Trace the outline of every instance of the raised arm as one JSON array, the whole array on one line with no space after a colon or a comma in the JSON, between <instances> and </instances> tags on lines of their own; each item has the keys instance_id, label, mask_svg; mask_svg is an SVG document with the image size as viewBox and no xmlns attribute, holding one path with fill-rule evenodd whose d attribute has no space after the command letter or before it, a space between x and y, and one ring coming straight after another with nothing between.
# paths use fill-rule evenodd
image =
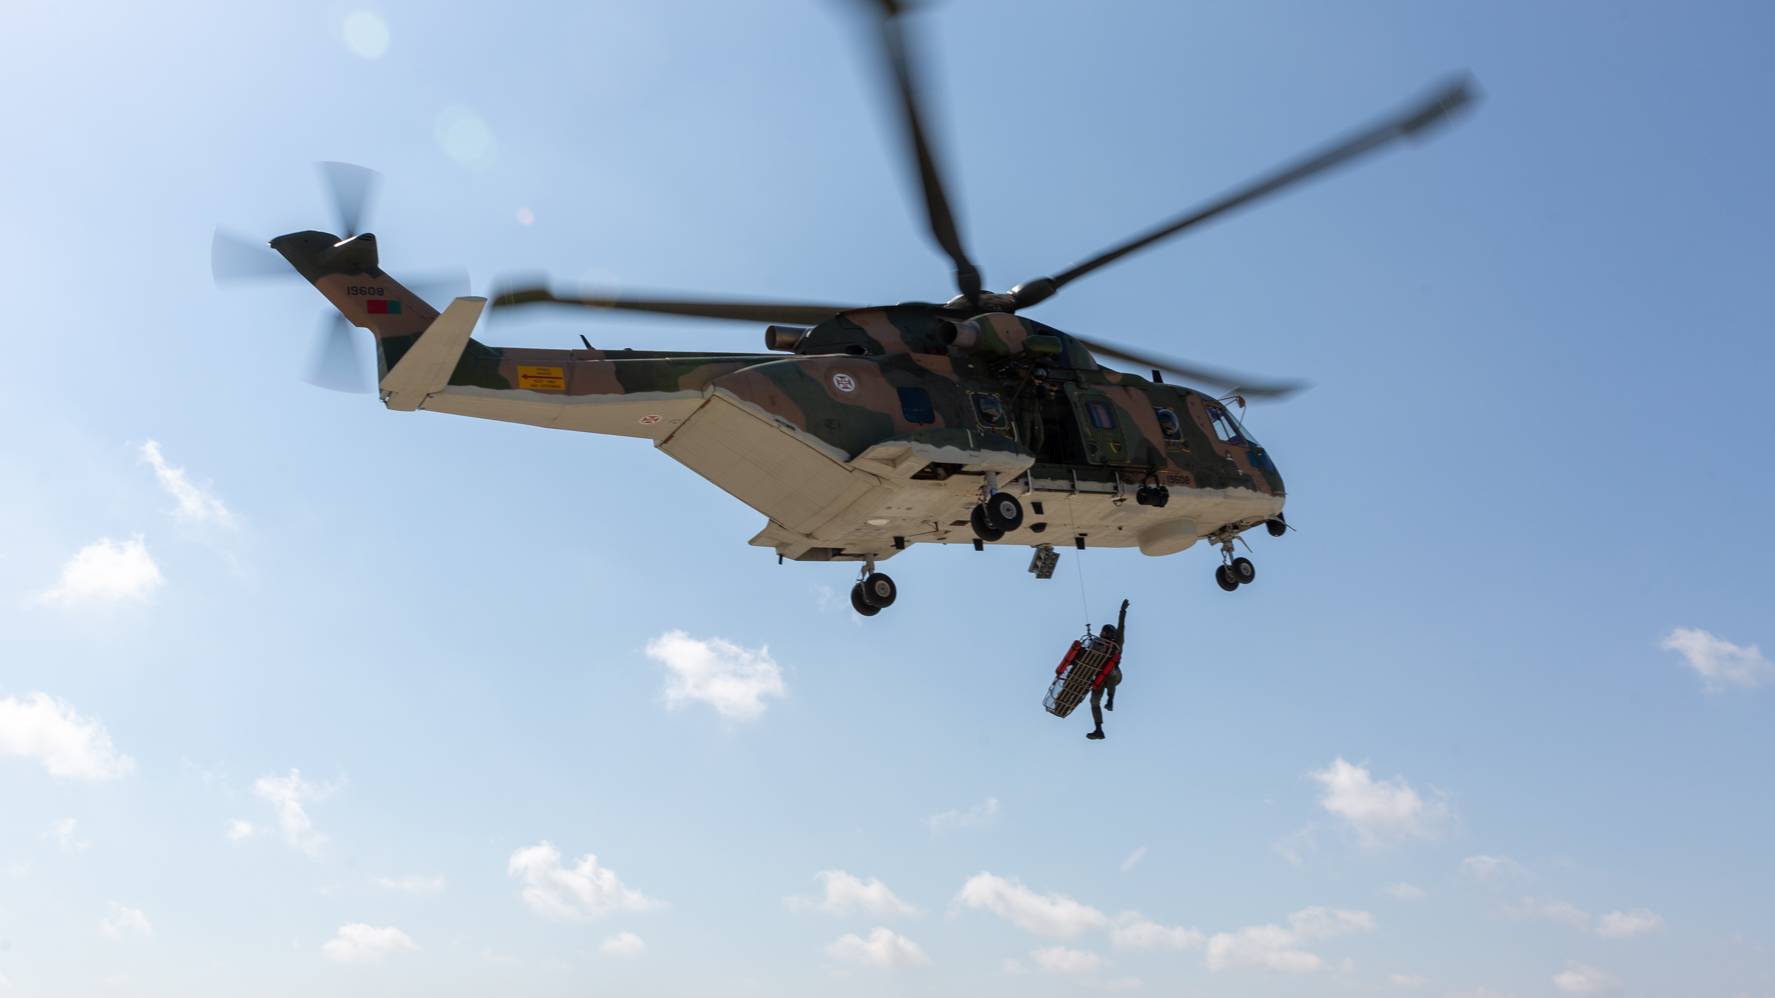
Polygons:
<instances>
[{"instance_id":1,"label":"raised arm","mask_svg":"<svg viewBox=\"0 0 1775 998\"><path fill-rule=\"evenodd\" d=\"M1128 600L1124 599L1121 605L1118 618L1117 632L1121 645L1124 649L1127 647L1127 641L1126 618L1128 608L1130 604Z\"/></svg>"}]
</instances>

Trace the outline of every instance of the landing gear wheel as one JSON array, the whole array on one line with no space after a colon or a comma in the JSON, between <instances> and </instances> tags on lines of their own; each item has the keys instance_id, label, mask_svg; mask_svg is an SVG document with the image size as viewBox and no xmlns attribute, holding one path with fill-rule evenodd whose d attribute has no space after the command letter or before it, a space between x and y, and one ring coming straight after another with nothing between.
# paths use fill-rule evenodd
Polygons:
<instances>
[{"instance_id":1,"label":"landing gear wheel","mask_svg":"<svg viewBox=\"0 0 1775 998\"><path fill-rule=\"evenodd\" d=\"M1002 539L1004 531L996 528L990 524L986 518L986 507L982 505L975 505L970 518L970 522L975 535L982 540L990 543Z\"/></svg>"},{"instance_id":2,"label":"landing gear wheel","mask_svg":"<svg viewBox=\"0 0 1775 998\"><path fill-rule=\"evenodd\" d=\"M884 609L892 605L897 597L897 586L888 575L879 572L870 574L859 583L857 591L863 601L877 610Z\"/></svg>"},{"instance_id":3,"label":"landing gear wheel","mask_svg":"<svg viewBox=\"0 0 1775 998\"><path fill-rule=\"evenodd\" d=\"M983 506L985 520L988 525L998 530L1001 534L1014 531L1022 525L1024 517L1023 505L1015 496L1004 492L998 492L991 496Z\"/></svg>"},{"instance_id":4,"label":"landing gear wheel","mask_svg":"<svg viewBox=\"0 0 1775 998\"><path fill-rule=\"evenodd\" d=\"M1217 567L1214 574L1217 584L1225 591L1232 592L1238 588L1239 582L1233 575L1229 566L1222 565Z\"/></svg>"},{"instance_id":5,"label":"landing gear wheel","mask_svg":"<svg viewBox=\"0 0 1775 998\"><path fill-rule=\"evenodd\" d=\"M872 617L880 612L880 608L865 602L863 586L860 582L853 586L850 595L851 604L857 614L867 617Z\"/></svg>"},{"instance_id":6,"label":"landing gear wheel","mask_svg":"<svg viewBox=\"0 0 1775 998\"><path fill-rule=\"evenodd\" d=\"M1231 576L1241 585L1250 584L1255 580L1256 572L1254 564L1248 559L1244 557L1238 557L1231 562L1229 567Z\"/></svg>"},{"instance_id":7,"label":"landing gear wheel","mask_svg":"<svg viewBox=\"0 0 1775 998\"><path fill-rule=\"evenodd\" d=\"M1280 514L1276 517L1266 521L1265 525L1267 531L1271 537L1280 537L1284 535L1288 528L1286 522Z\"/></svg>"}]
</instances>

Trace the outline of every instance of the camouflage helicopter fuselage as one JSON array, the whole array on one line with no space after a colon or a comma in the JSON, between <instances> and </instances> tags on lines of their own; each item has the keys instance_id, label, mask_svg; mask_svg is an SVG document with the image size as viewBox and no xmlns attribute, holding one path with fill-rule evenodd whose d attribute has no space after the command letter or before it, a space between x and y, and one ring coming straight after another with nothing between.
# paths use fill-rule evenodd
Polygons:
<instances>
[{"instance_id":1,"label":"camouflage helicopter fuselage","mask_svg":"<svg viewBox=\"0 0 1775 998\"><path fill-rule=\"evenodd\" d=\"M303 231L271 243L351 321L375 334L384 399L391 408L440 412L562 429L642 438L767 517L767 525L750 541L794 560L874 562L916 543L974 543L969 514L990 485L1020 497L1028 512L1022 524L990 544L1137 547L1147 555L1175 554L1207 536L1220 540L1281 515L1286 492L1274 462L1214 396L1102 367L1085 347L1066 333L1020 316L990 312L959 321L940 306L915 304L844 311L810 329L770 326L766 343L782 352L717 354L655 351L492 347L468 337L482 300L460 298L445 316L380 270L374 239ZM1142 486L1165 488L1163 507L1135 501Z\"/></svg>"}]
</instances>

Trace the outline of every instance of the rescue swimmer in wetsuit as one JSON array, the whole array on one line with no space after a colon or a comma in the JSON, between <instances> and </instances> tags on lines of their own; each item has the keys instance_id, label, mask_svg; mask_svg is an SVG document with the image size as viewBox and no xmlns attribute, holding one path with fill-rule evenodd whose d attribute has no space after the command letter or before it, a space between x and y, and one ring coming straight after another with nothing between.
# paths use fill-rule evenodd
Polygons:
<instances>
[{"instance_id":1,"label":"rescue swimmer in wetsuit","mask_svg":"<svg viewBox=\"0 0 1775 998\"><path fill-rule=\"evenodd\" d=\"M1122 678L1118 652L1116 665L1102 684L1092 690L1090 698L1092 715L1095 725L1094 730L1085 734L1088 739L1101 740L1106 737L1103 727L1103 709L1113 711L1116 690ZM1105 640L1117 642L1123 651L1126 647L1126 635L1125 624L1129 601L1123 599L1116 625L1105 624L1099 634Z\"/></svg>"}]
</instances>

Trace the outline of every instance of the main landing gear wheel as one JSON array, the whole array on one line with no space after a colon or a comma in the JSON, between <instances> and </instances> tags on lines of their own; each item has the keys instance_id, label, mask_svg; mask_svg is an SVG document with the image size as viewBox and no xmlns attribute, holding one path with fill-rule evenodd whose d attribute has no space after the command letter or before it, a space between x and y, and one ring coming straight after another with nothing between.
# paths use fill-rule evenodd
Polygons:
<instances>
[{"instance_id":1,"label":"main landing gear wheel","mask_svg":"<svg viewBox=\"0 0 1775 998\"><path fill-rule=\"evenodd\" d=\"M892 605L897 597L897 586L888 575L878 572L867 575L858 585L857 592L863 601L877 610L884 609Z\"/></svg>"},{"instance_id":2,"label":"main landing gear wheel","mask_svg":"<svg viewBox=\"0 0 1775 998\"><path fill-rule=\"evenodd\" d=\"M1230 566L1224 564L1217 567L1214 574L1216 582L1224 591L1231 592L1238 588L1240 583L1233 575Z\"/></svg>"},{"instance_id":3,"label":"main landing gear wheel","mask_svg":"<svg viewBox=\"0 0 1775 998\"><path fill-rule=\"evenodd\" d=\"M853 585L850 595L851 603L855 612L866 617L871 617L879 613L881 608L870 604L865 601L863 584L860 582Z\"/></svg>"},{"instance_id":4,"label":"main landing gear wheel","mask_svg":"<svg viewBox=\"0 0 1775 998\"><path fill-rule=\"evenodd\" d=\"M976 536L989 543L999 541L1004 535L1004 531L991 525L986 516L986 507L982 505L975 505L970 517L970 523Z\"/></svg>"},{"instance_id":5,"label":"main landing gear wheel","mask_svg":"<svg viewBox=\"0 0 1775 998\"><path fill-rule=\"evenodd\" d=\"M1022 525L1024 514L1021 502L1013 495L1003 492L997 492L987 499L983 506L985 522L1002 534L1014 531Z\"/></svg>"},{"instance_id":6,"label":"main landing gear wheel","mask_svg":"<svg viewBox=\"0 0 1775 998\"><path fill-rule=\"evenodd\" d=\"M1237 557L1230 563L1229 570L1232 577L1241 585L1249 584L1254 581L1256 574L1255 565L1246 557Z\"/></svg>"}]
</instances>

